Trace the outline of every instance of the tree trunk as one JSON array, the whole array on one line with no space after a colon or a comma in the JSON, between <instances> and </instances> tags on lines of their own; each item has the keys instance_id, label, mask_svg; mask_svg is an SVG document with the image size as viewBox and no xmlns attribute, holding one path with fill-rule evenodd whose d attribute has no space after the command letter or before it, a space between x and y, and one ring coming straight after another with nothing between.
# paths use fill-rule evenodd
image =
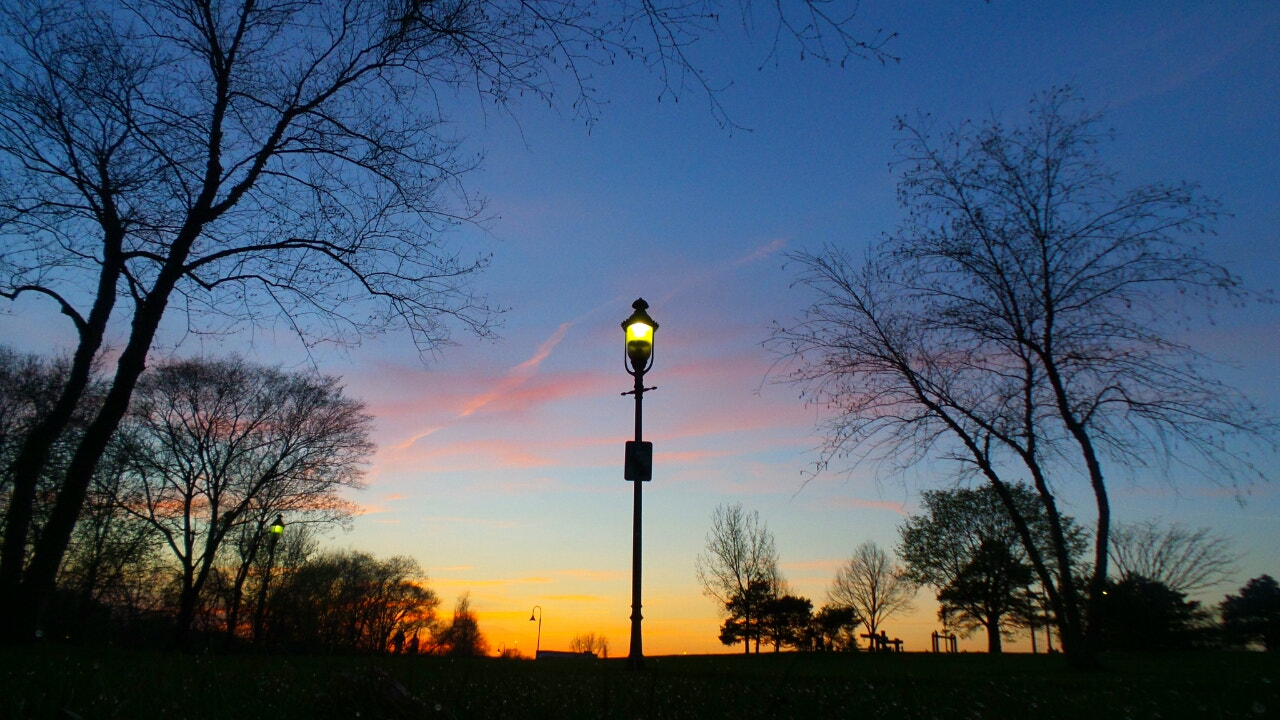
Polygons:
<instances>
[{"instance_id":1,"label":"tree trunk","mask_svg":"<svg viewBox=\"0 0 1280 720\"><path fill-rule=\"evenodd\" d=\"M227 609L226 634L229 642L234 642L237 636L239 615L243 599L243 587L255 559L259 544L258 538L261 534L261 527L250 544L249 553L237 570L230 601Z\"/></svg>"},{"instance_id":2,"label":"tree trunk","mask_svg":"<svg viewBox=\"0 0 1280 720\"><path fill-rule=\"evenodd\" d=\"M119 248L123 233L109 233L104 240L104 262L93 307L87 320L82 322L73 312L63 311L76 321L79 339L67 380L57 401L48 415L39 421L25 439L10 469L13 487L6 513L3 546L0 550L0 614L13 619L6 640L28 640L34 637L36 622L22 622L25 602L22 582L36 491L40 476L46 471L53 445L64 432L82 399L91 379L94 358L100 347L116 298L116 288L122 264Z\"/></svg>"},{"instance_id":3,"label":"tree trunk","mask_svg":"<svg viewBox=\"0 0 1280 720\"><path fill-rule=\"evenodd\" d=\"M1108 569L1108 551L1110 520L1110 504L1100 461L1085 423L1078 418L1072 406L1063 381L1053 357L1050 336L1052 317L1047 318L1045 347L1040 353L1047 377L1054 392L1059 416L1079 447L1087 468L1098 514L1095 535L1095 553L1093 573L1089 583L1089 595L1086 599L1088 619L1098 617L1099 604ZM1091 622L1079 629L1082 651L1089 655L1096 655L1099 643L1097 623ZM1066 638L1062 637L1065 652Z\"/></svg>"},{"instance_id":4,"label":"tree trunk","mask_svg":"<svg viewBox=\"0 0 1280 720\"><path fill-rule=\"evenodd\" d=\"M185 647L189 630L193 622L196 608L197 592L187 577L179 597L179 605L175 623L173 641L176 648L181 649Z\"/></svg>"},{"instance_id":5,"label":"tree trunk","mask_svg":"<svg viewBox=\"0 0 1280 720\"><path fill-rule=\"evenodd\" d=\"M996 490L1012 519L1030 559L1046 591L1059 631L1063 653L1069 657L1072 664L1081 668L1096 667L1097 658L1085 641L1078 597L1071 575L1071 560L1061 523L1061 518L1046 481L1037 463L1028 459L1026 463L1032 474L1034 483L1049 520L1058 572L1051 571L1035 544L1025 519L1018 510L1008 488L988 465L982 465L983 472Z\"/></svg>"},{"instance_id":6,"label":"tree trunk","mask_svg":"<svg viewBox=\"0 0 1280 720\"><path fill-rule=\"evenodd\" d=\"M82 437L68 468L48 523L35 546L18 592L18 612L13 619L16 630L31 637L39 627L55 586L57 572L62 562L94 472L111 438L128 409L133 390L146 366L146 359L173 290L185 271L184 266L192 245L210 217L204 217L213 199L220 167L212 157L206 183L193 211L188 213L185 224L169 247L169 254L151 290L137 304L128 341L118 360L116 373L102 406ZM100 301L107 284L104 278L98 288ZM110 311L108 307L102 320L104 327ZM110 289L114 300L115 287L113 282ZM101 302L96 302L94 310L98 312Z\"/></svg>"},{"instance_id":7,"label":"tree trunk","mask_svg":"<svg viewBox=\"0 0 1280 720\"><path fill-rule=\"evenodd\" d=\"M20 611L14 622L20 633L35 635L55 586L57 574L86 496L88 487L99 462L112 436L127 411L134 387L145 368L147 355L177 277L162 275L157 286L139 306L128 342L118 361L116 374L100 410L85 432L74 454L48 522L35 546L20 589Z\"/></svg>"},{"instance_id":8,"label":"tree trunk","mask_svg":"<svg viewBox=\"0 0 1280 720\"><path fill-rule=\"evenodd\" d=\"M988 654L1002 654L1002 638L1000 628L1000 617L996 616L990 619L985 624L988 642Z\"/></svg>"}]
</instances>

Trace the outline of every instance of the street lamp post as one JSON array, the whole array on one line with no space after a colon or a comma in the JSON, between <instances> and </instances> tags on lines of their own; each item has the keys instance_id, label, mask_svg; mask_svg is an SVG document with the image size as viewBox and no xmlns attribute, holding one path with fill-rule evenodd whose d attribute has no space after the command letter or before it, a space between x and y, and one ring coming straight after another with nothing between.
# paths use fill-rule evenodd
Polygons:
<instances>
[{"instance_id":1,"label":"street lamp post","mask_svg":"<svg viewBox=\"0 0 1280 720\"><path fill-rule=\"evenodd\" d=\"M642 440L642 401L644 392L657 387L646 388L643 383L644 374L652 367L654 338L658 325L647 313L648 304L641 298L633 303L633 314L621 323L625 333L625 368L634 378L634 388L622 395L633 394L635 399L635 440L627 442L624 470L624 479L634 482L632 577L632 604L629 661L632 668L637 670L643 668L643 656L641 626L641 588L642 490L643 482L651 480L652 468L652 444Z\"/></svg>"},{"instance_id":2,"label":"street lamp post","mask_svg":"<svg viewBox=\"0 0 1280 720\"><path fill-rule=\"evenodd\" d=\"M535 611L537 616L536 619L538 623L537 638L535 648L535 660L538 659L538 655L540 651L540 635L543 611L540 605L535 605L531 614L530 620L531 622L535 620Z\"/></svg>"},{"instance_id":3,"label":"street lamp post","mask_svg":"<svg viewBox=\"0 0 1280 720\"><path fill-rule=\"evenodd\" d=\"M268 546L268 562L259 591L258 604L254 629L254 644L260 643L263 634L265 614L265 606L270 579L274 564L274 557L276 546L284 531L285 525L282 514L278 514L276 519L268 528L267 542Z\"/></svg>"}]
</instances>

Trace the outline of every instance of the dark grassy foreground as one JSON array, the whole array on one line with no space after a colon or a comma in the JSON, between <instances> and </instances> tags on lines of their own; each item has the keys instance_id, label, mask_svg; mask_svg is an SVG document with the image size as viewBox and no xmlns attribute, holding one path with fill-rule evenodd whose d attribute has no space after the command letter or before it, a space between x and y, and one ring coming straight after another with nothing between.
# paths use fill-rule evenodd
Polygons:
<instances>
[{"instance_id":1,"label":"dark grassy foreground","mask_svg":"<svg viewBox=\"0 0 1280 720\"><path fill-rule=\"evenodd\" d=\"M343 718L787 718L1280 718L1280 658L1252 653L1110 656L1100 672L1068 670L1061 657L909 654L833 656L780 655L649 658L644 673L630 673L624 660L457 661L441 658L349 658L247 655L181 655L99 648L39 646L0 649L0 707L4 718L259 718L267 720Z\"/></svg>"}]
</instances>

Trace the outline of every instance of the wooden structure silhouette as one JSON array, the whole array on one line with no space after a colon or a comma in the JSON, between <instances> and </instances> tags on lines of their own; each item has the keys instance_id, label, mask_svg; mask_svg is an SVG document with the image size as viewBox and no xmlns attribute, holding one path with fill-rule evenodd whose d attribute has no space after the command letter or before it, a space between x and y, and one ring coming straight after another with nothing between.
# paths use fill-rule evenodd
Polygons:
<instances>
[{"instance_id":1,"label":"wooden structure silhouette","mask_svg":"<svg viewBox=\"0 0 1280 720\"><path fill-rule=\"evenodd\" d=\"M935 631L931 634L932 640L932 652L937 653L941 652L958 653L957 636L952 632L946 632L940 633Z\"/></svg>"},{"instance_id":2,"label":"wooden structure silhouette","mask_svg":"<svg viewBox=\"0 0 1280 720\"><path fill-rule=\"evenodd\" d=\"M876 634L863 634L860 636L868 640L869 649L874 652L902 652L903 641L899 638L889 639L883 630Z\"/></svg>"}]
</instances>

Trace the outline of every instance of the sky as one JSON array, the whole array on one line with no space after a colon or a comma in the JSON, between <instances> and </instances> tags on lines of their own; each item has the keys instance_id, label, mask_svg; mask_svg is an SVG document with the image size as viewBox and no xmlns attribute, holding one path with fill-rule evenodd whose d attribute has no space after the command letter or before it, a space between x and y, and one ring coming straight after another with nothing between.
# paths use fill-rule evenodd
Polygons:
<instances>
[{"instance_id":1,"label":"sky","mask_svg":"<svg viewBox=\"0 0 1280 720\"><path fill-rule=\"evenodd\" d=\"M468 148L486 153L482 169L467 179L469 189L485 196L495 217L486 227L454 230L457 246L494 257L476 287L507 309L496 341L464 337L424 366L407 337L393 333L345 351L319 349L314 359L375 414L377 445L352 531L331 536L331 545L418 558L447 611L457 596L468 592L492 649L567 649L574 634L606 635L613 655L625 655L629 640L632 488L622 477L623 445L633 434L631 379L624 370L621 322L641 296L659 324L645 402L645 439L655 443L654 479L644 487L644 648L647 655L736 651L717 642L721 615L695 579L694 564L717 505L737 503L758 513L776 539L781 569L793 590L820 605L838 566L866 539L891 550L903 519L918 510L919 492L952 482L952 468L939 461L896 475L871 465L840 466L813 477L821 409L804 405L796 388L771 381L772 357L762 345L774 321L786 322L806 306L783 254L833 244L860 251L904 217L895 197L893 118L928 112L944 124L996 116L1017 120L1032 97L1056 85L1072 84L1116 133L1104 156L1125 183L1192 180L1225 206L1207 251L1258 290L1275 290L1280 264L1280 4L1272 2L1051 2L863 0L854 28L867 37L880 27L899 35L886 47L900 62L851 61L841 69L784 53L768 63L766 42L727 21L721 32L692 48L697 62L728 85L719 98L739 129L718 126L705 98L689 92L675 103L643 68L620 64L595 75L608 104L590 129L558 110L528 102L504 116L458 98L453 118ZM1254 576L1280 573L1280 503L1274 479L1239 491L1193 478L1109 468L1116 521L1159 519L1226 534L1242 556L1233 579L1204 596L1213 603ZM1280 338L1276 305L1219 313L1193 339L1224 362L1223 375L1272 412L1280 411ZM260 361L300 365L309 360L290 338L260 333L178 345L176 354L242 352ZM0 336L27 350L66 347L61 318L26 307L0 316ZM913 613L887 621L886 630L909 650L925 650L938 623L932 592L923 590ZM1068 490L1067 511L1091 523L1090 496ZM961 641L961 649L985 649L982 634ZM1280 466L1272 456L1263 468L1272 479ZM1009 647L1030 649L1024 636Z\"/></svg>"}]
</instances>

